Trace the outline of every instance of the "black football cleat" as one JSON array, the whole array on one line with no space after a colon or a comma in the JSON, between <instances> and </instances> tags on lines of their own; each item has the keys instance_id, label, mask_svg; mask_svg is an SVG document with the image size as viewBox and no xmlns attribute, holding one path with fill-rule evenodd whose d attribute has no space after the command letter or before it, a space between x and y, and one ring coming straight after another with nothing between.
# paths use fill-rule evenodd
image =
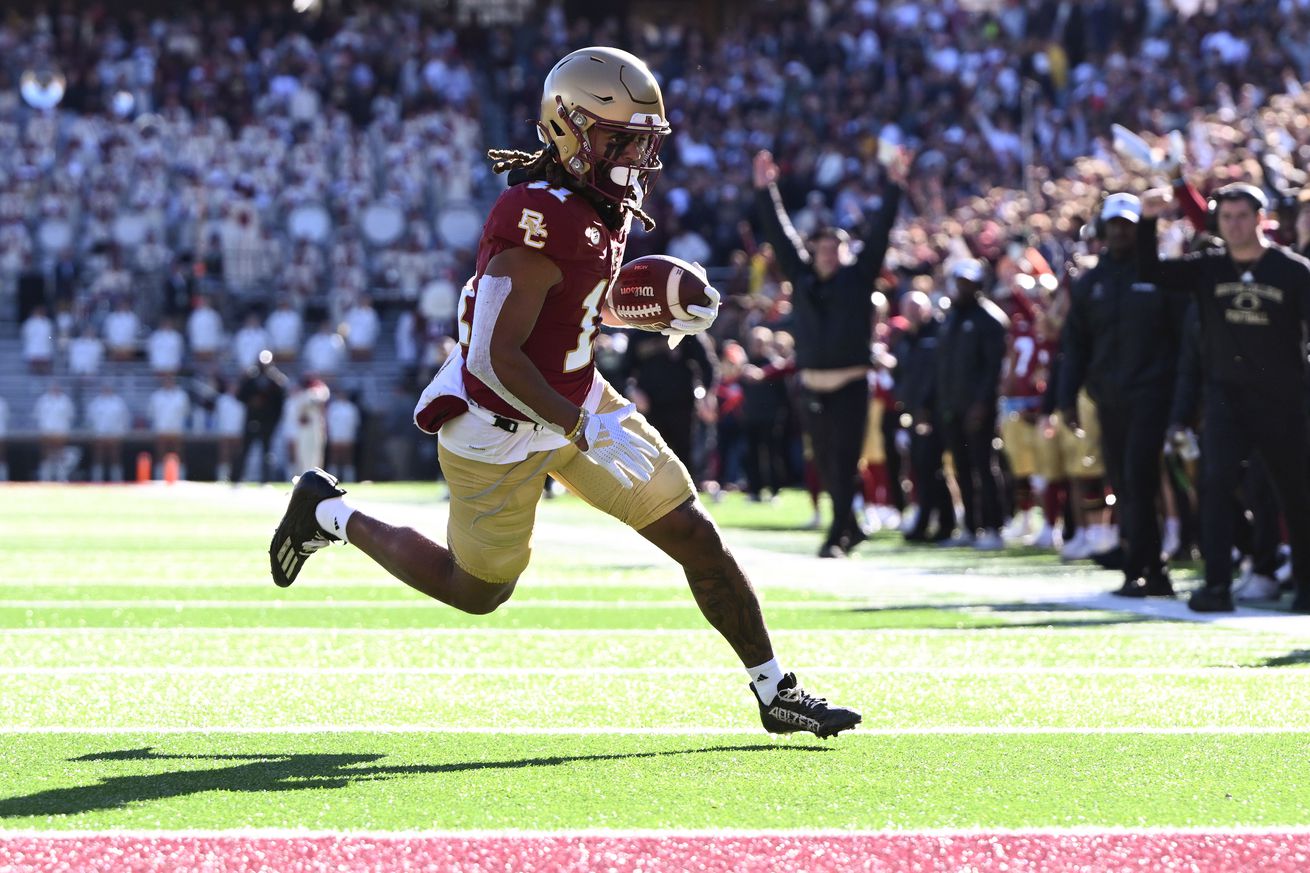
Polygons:
<instances>
[{"instance_id":1,"label":"black football cleat","mask_svg":"<svg viewBox=\"0 0 1310 873\"><path fill-rule=\"evenodd\" d=\"M761 721L765 729L771 733L781 734L808 731L821 738L835 736L840 732L854 727L862 721L861 714L848 709L829 706L825 699L812 696L799 687L795 674L787 673L779 683L777 694L773 702L767 705L760 702ZM751 687L753 695L756 691L752 682Z\"/></svg>"},{"instance_id":2,"label":"black football cleat","mask_svg":"<svg viewBox=\"0 0 1310 873\"><path fill-rule=\"evenodd\" d=\"M338 487L337 478L318 468L312 468L296 478L287 508L274 534L269 550L272 578L278 587L288 587L294 582L308 557L331 542L340 541L341 537L328 533L318 524L315 514L316 507L321 501L346 494L345 490Z\"/></svg>"}]
</instances>

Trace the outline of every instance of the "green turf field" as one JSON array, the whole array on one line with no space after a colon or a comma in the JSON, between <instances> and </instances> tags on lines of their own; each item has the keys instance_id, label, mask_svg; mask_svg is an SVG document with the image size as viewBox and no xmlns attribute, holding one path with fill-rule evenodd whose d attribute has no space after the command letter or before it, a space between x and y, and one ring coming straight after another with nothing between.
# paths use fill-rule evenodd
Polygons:
<instances>
[{"instance_id":1,"label":"green turf field","mask_svg":"<svg viewBox=\"0 0 1310 873\"><path fill-rule=\"evenodd\" d=\"M877 537L848 562L811 559L819 535L796 529L809 514L802 496L758 506L731 496L711 507L759 588L780 659L809 689L863 711L864 726L832 741L763 735L744 674L728 647L703 622L676 568L633 533L569 498L542 503L532 565L509 604L489 617L466 616L409 591L352 549L335 547L313 558L294 587L280 591L268 579L266 547L286 489L180 486L175 488L0 488L0 830L308 828L322 830L661 828L833 829L1310 826L1310 620L1287 617L1200 625L1085 602L1115 578L1019 549L995 556L902 547L892 534ZM366 506L443 537L446 507L436 486L359 485L350 489Z\"/></svg>"}]
</instances>

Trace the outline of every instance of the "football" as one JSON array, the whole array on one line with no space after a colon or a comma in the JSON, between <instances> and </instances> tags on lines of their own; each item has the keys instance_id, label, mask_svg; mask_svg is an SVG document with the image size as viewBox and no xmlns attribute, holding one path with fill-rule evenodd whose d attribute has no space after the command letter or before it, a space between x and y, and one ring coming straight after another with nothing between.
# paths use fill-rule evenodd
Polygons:
<instances>
[{"instance_id":1,"label":"football","mask_svg":"<svg viewBox=\"0 0 1310 873\"><path fill-rule=\"evenodd\" d=\"M703 269L680 259L665 255L650 255L633 260L622 267L609 293L609 307L616 317L629 326L650 331L658 331L667 328L673 319L687 319L692 317L685 307L689 305L711 305L706 289L709 283Z\"/></svg>"}]
</instances>

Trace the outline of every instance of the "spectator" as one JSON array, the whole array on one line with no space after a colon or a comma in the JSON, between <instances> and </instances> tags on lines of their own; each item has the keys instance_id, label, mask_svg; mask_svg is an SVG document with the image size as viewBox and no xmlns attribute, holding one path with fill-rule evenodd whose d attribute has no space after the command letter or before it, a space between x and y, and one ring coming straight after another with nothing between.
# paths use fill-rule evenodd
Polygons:
<instances>
[{"instance_id":1,"label":"spectator","mask_svg":"<svg viewBox=\"0 0 1310 873\"><path fill-rule=\"evenodd\" d=\"M788 400L785 382L775 376L780 364L774 344L773 331L758 325L750 331L746 347L747 363L742 379L743 402L742 418L745 446L744 466L747 484L747 493L752 501L760 502L767 489L771 498L776 499L786 478L785 447L783 443Z\"/></svg>"},{"instance_id":2,"label":"spectator","mask_svg":"<svg viewBox=\"0 0 1310 873\"><path fill-rule=\"evenodd\" d=\"M325 319L320 324L317 331L305 343L303 364L306 372L326 376L334 375L339 372L345 361L345 343L330 321Z\"/></svg>"},{"instance_id":3,"label":"spectator","mask_svg":"<svg viewBox=\"0 0 1310 873\"><path fill-rule=\"evenodd\" d=\"M348 482L357 481L355 461L356 447L361 421L359 405L342 391L334 391L326 409L326 422L328 445L328 470L341 481Z\"/></svg>"},{"instance_id":4,"label":"spectator","mask_svg":"<svg viewBox=\"0 0 1310 873\"><path fill-rule=\"evenodd\" d=\"M1003 519L1001 473L995 448L997 396L1009 323L1004 313L982 294L987 270L979 260L967 259L955 263L948 288L952 305L938 333L937 369L934 426L941 428L945 447L951 452L964 513L962 534L950 544L971 545L982 552L1003 549L1000 530Z\"/></svg>"},{"instance_id":5,"label":"spectator","mask_svg":"<svg viewBox=\"0 0 1310 873\"><path fill-rule=\"evenodd\" d=\"M201 295L197 299L194 307L187 320L187 341L193 355L198 361L207 362L216 358L224 343L224 334L222 316L212 307L209 297Z\"/></svg>"},{"instance_id":6,"label":"spectator","mask_svg":"<svg viewBox=\"0 0 1310 873\"><path fill-rule=\"evenodd\" d=\"M183 336L176 328L174 320L166 315L160 321L159 326L147 337L147 356L150 368L155 373L159 375L178 373L182 368L185 346Z\"/></svg>"},{"instance_id":7,"label":"spectator","mask_svg":"<svg viewBox=\"0 0 1310 873\"><path fill-rule=\"evenodd\" d=\"M138 340L141 329L140 321L129 300L121 297L114 305L114 309L105 319L103 327L106 348L111 359L117 361L127 361L135 357L138 349Z\"/></svg>"},{"instance_id":8,"label":"spectator","mask_svg":"<svg viewBox=\"0 0 1310 873\"><path fill-rule=\"evenodd\" d=\"M91 482L104 482L107 469L110 482L124 482L122 450L123 439L131 427L131 415L126 402L114 389L110 383L104 381L100 388L100 392L88 402L85 413L85 419L92 436Z\"/></svg>"},{"instance_id":9,"label":"spectator","mask_svg":"<svg viewBox=\"0 0 1310 873\"><path fill-rule=\"evenodd\" d=\"M279 362L295 361L299 355L302 338L302 320L300 315L293 307L289 299L284 298L279 301L276 309L269 315L265 325L270 339L271 349Z\"/></svg>"},{"instance_id":10,"label":"spectator","mask_svg":"<svg viewBox=\"0 0 1310 873\"><path fill-rule=\"evenodd\" d=\"M233 358L238 368L244 372L257 365L260 352L271 347L269 332L264 327L257 312L252 311L246 315L244 324L237 332L233 339Z\"/></svg>"},{"instance_id":11,"label":"spectator","mask_svg":"<svg viewBox=\"0 0 1310 873\"><path fill-rule=\"evenodd\" d=\"M35 406L34 415L40 439L40 462L38 470L38 480L42 482L67 482L72 469L66 450L75 415L72 399L63 390L59 382L52 380L45 391L38 399Z\"/></svg>"},{"instance_id":12,"label":"spectator","mask_svg":"<svg viewBox=\"0 0 1310 873\"><path fill-rule=\"evenodd\" d=\"M186 469L183 439L191 404L186 391L177 384L174 375L165 374L161 376L161 386L151 393L148 403L149 419L154 436L155 460L154 479L164 479L164 465L166 456L171 453L177 455L179 462L179 478L186 479Z\"/></svg>"},{"instance_id":13,"label":"spectator","mask_svg":"<svg viewBox=\"0 0 1310 873\"><path fill-rule=\"evenodd\" d=\"M241 445L246 426L246 408L238 396L239 384L233 379L227 383L215 401L215 429L218 440L218 459L216 469L216 479L221 482L233 481L233 461L241 461ZM242 471L238 470L235 481L242 479ZM253 367L258 365L257 358Z\"/></svg>"},{"instance_id":14,"label":"spectator","mask_svg":"<svg viewBox=\"0 0 1310 873\"><path fill-rule=\"evenodd\" d=\"M82 335L72 340L69 346L69 373L74 376L94 376L99 372L104 354L104 345L97 335L95 329L88 324L83 330Z\"/></svg>"},{"instance_id":15,"label":"spectator","mask_svg":"<svg viewBox=\"0 0 1310 873\"><path fill-rule=\"evenodd\" d=\"M54 325L47 315L45 306L36 306L22 325L21 331L22 339L22 354L30 372L40 375L47 374L51 371L55 348Z\"/></svg>"},{"instance_id":16,"label":"spectator","mask_svg":"<svg viewBox=\"0 0 1310 873\"><path fill-rule=\"evenodd\" d=\"M366 361L372 359L380 330L380 321L368 295L360 295L346 312L344 318L344 339L351 361Z\"/></svg>"}]
</instances>

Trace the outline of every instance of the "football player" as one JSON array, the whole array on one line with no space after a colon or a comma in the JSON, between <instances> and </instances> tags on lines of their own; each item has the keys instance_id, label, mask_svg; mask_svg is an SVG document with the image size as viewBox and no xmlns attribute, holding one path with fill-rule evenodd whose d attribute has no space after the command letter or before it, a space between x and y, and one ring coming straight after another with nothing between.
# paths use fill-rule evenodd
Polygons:
<instances>
[{"instance_id":1,"label":"football player","mask_svg":"<svg viewBox=\"0 0 1310 873\"><path fill-rule=\"evenodd\" d=\"M825 738L860 723L860 715L809 694L778 665L755 592L696 497L688 472L659 435L595 370L592 350L601 323L618 325L604 303L622 262L631 220L654 226L640 207L658 172L660 146L670 131L659 85L641 59L615 48L591 47L568 54L547 74L537 129L543 148L536 152L489 151L495 172L510 171L509 187L496 201L482 231L475 274L462 291L458 313L459 346L423 393L415 412L416 425L439 436L439 458L452 493L446 548L410 528L394 526L351 508L333 476L313 468L300 476L270 549L272 575L279 586L291 585L309 555L331 542L350 542L407 585L465 612L487 614L507 600L528 563L535 510L548 474L598 508L625 522L680 564L704 617L725 637L747 669L765 729L777 733L808 731ZM697 333L711 326L717 311L717 291L708 307L688 307L694 319L674 321L666 333Z\"/></svg>"}]
</instances>

